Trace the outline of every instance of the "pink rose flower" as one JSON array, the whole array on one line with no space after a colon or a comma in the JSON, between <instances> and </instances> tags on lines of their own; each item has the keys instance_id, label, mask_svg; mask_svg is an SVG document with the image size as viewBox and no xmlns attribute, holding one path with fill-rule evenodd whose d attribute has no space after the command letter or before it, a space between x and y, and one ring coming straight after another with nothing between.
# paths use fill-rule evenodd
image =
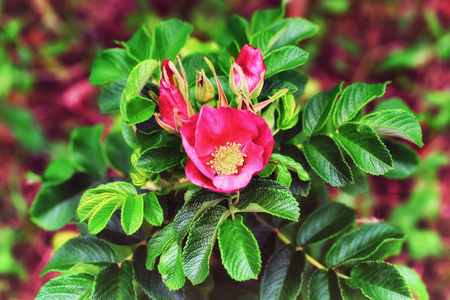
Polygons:
<instances>
[{"instance_id":1,"label":"pink rose flower","mask_svg":"<svg viewBox=\"0 0 450 300\"><path fill-rule=\"evenodd\" d=\"M258 97L263 86L265 75L267 70L260 50L247 44L242 47L242 48L235 63L232 64L230 74L230 85L234 93L238 95L241 90L251 99ZM240 79L244 76L244 80Z\"/></svg>"},{"instance_id":2,"label":"pink rose flower","mask_svg":"<svg viewBox=\"0 0 450 300\"><path fill-rule=\"evenodd\" d=\"M274 141L270 128L263 118L247 110L240 110L227 106L223 106L216 109L208 106L203 106L201 112L191 117L182 127L180 131L183 144L188 156L186 168L186 175L189 181L197 185L216 192L227 193L232 193L248 185L253 175L262 171L267 164L273 151Z\"/></svg>"},{"instance_id":3,"label":"pink rose flower","mask_svg":"<svg viewBox=\"0 0 450 300\"><path fill-rule=\"evenodd\" d=\"M193 111L188 96L188 92L186 93L187 82L183 76L179 73L174 64L170 61L165 59L162 66L162 74L160 84L160 92L158 100L160 115L161 116L156 118L161 127L162 127L170 132L175 133L179 132L181 127L189 118L193 113Z\"/></svg>"}]
</instances>

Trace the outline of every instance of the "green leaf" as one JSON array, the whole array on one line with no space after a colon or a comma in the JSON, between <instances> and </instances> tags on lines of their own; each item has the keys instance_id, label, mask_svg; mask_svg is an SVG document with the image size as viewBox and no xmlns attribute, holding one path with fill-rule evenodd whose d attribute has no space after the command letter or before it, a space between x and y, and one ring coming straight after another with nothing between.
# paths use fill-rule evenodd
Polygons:
<instances>
[{"instance_id":1,"label":"green leaf","mask_svg":"<svg viewBox=\"0 0 450 300\"><path fill-rule=\"evenodd\" d=\"M274 32L278 32L283 29L285 29L272 48L275 49L285 46L290 45L297 45L300 41L311 37L316 34L319 28L318 26L307 20L302 18L286 18L279 21L268 27L267 30Z\"/></svg>"},{"instance_id":2,"label":"green leaf","mask_svg":"<svg viewBox=\"0 0 450 300\"><path fill-rule=\"evenodd\" d=\"M175 239L172 239L166 246L159 260L158 269L162 277L164 284L171 290L176 290L180 289L184 286L185 282L185 277L183 269L181 254L181 246L177 243Z\"/></svg>"},{"instance_id":3,"label":"green leaf","mask_svg":"<svg viewBox=\"0 0 450 300\"><path fill-rule=\"evenodd\" d=\"M121 218L121 223L124 230L127 235L130 235L137 231L142 224L144 215L143 212L144 207L143 200L143 195L128 195L125 200L123 204Z\"/></svg>"},{"instance_id":4,"label":"green leaf","mask_svg":"<svg viewBox=\"0 0 450 300\"><path fill-rule=\"evenodd\" d=\"M277 126L280 130L285 130L289 129L293 127L297 124L299 118L300 106L297 106L294 96L291 93L280 98L277 108L278 113L278 117L276 122Z\"/></svg>"},{"instance_id":5,"label":"green leaf","mask_svg":"<svg viewBox=\"0 0 450 300\"><path fill-rule=\"evenodd\" d=\"M85 265L104 266L116 262L116 256L113 250L108 245L97 238L89 236L82 236L73 238L68 241L56 251L48 263L41 272L40 277L51 271L69 271L72 267L80 264Z\"/></svg>"},{"instance_id":6,"label":"green leaf","mask_svg":"<svg viewBox=\"0 0 450 300\"><path fill-rule=\"evenodd\" d=\"M299 217L299 208L298 203L289 190L282 184L275 181L255 178L249 184L246 188L241 191L240 199L236 209L241 211L256 212L265 212L275 216L294 221L297 221Z\"/></svg>"},{"instance_id":7,"label":"green leaf","mask_svg":"<svg viewBox=\"0 0 450 300\"><path fill-rule=\"evenodd\" d=\"M218 227L223 220L229 215L229 211L222 206L214 206L205 211L197 221L195 221L192 227L182 254L183 266L184 272L189 280L195 285L204 281L209 273L209 260L216 237Z\"/></svg>"},{"instance_id":8,"label":"green leaf","mask_svg":"<svg viewBox=\"0 0 450 300\"><path fill-rule=\"evenodd\" d=\"M297 236L297 244L303 246L312 244L326 240L336 236L354 224L356 217L356 212L352 209L342 204L334 202L331 202L324 205L310 214L301 226Z\"/></svg>"},{"instance_id":9,"label":"green leaf","mask_svg":"<svg viewBox=\"0 0 450 300\"><path fill-rule=\"evenodd\" d=\"M336 273L332 270L319 269L314 272L310 278L308 286L308 300L342 300L343 298L341 294L340 285Z\"/></svg>"},{"instance_id":10,"label":"green leaf","mask_svg":"<svg viewBox=\"0 0 450 300\"><path fill-rule=\"evenodd\" d=\"M73 162L83 170L97 178L101 178L105 175L106 169L106 164L100 142L103 129L103 124L91 127L78 127L71 132L69 146L69 153Z\"/></svg>"},{"instance_id":11,"label":"green leaf","mask_svg":"<svg viewBox=\"0 0 450 300\"><path fill-rule=\"evenodd\" d=\"M157 60L161 60L165 59L174 60L176 56L187 42L190 35L193 30L193 26L180 20L176 19L172 19L170 20L162 21L154 28L153 35L154 36L153 53L152 58Z\"/></svg>"},{"instance_id":12,"label":"green leaf","mask_svg":"<svg viewBox=\"0 0 450 300\"><path fill-rule=\"evenodd\" d=\"M343 92L341 97L338 102L334 114L334 118L333 120L335 127L338 127L344 123L349 121L368 103L372 100L380 97L384 95L388 82L377 84L369 84L358 82L348 86Z\"/></svg>"},{"instance_id":13,"label":"green leaf","mask_svg":"<svg viewBox=\"0 0 450 300\"><path fill-rule=\"evenodd\" d=\"M132 150L126 143L123 136L122 132L116 131L111 133L106 137L105 144L105 152L108 160L113 167L124 175L129 173L132 167L131 163L131 159Z\"/></svg>"},{"instance_id":14,"label":"green leaf","mask_svg":"<svg viewBox=\"0 0 450 300\"><path fill-rule=\"evenodd\" d=\"M375 129L379 134L395 136L411 141L421 147L423 147L421 126L414 115L401 109L393 109L391 110L384 110L367 115L362 118L361 122Z\"/></svg>"},{"instance_id":15,"label":"green leaf","mask_svg":"<svg viewBox=\"0 0 450 300\"><path fill-rule=\"evenodd\" d=\"M128 126L143 122L152 117L156 104L150 99L140 96L141 91L158 66L158 62L154 60L146 60L135 66L128 77L125 89L120 100L120 111L123 119L128 122Z\"/></svg>"},{"instance_id":16,"label":"green leaf","mask_svg":"<svg viewBox=\"0 0 450 300\"><path fill-rule=\"evenodd\" d=\"M329 267L335 267L346 263L350 261L361 260L365 259L374 253L380 248L382 244L388 241L404 239L404 235L399 233L399 232L389 225L385 223L376 223L363 226L341 237L336 241L328 252L326 258L326 265Z\"/></svg>"},{"instance_id":17,"label":"green leaf","mask_svg":"<svg viewBox=\"0 0 450 300\"><path fill-rule=\"evenodd\" d=\"M367 175L353 163L352 164L351 162L350 167L354 181L355 182L351 184L343 187L340 187L340 190L349 195L356 196L356 195L360 195L368 191L369 185L367 178Z\"/></svg>"},{"instance_id":18,"label":"green leaf","mask_svg":"<svg viewBox=\"0 0 450 300\"><path fill-rule=\"evenodd\" d=\"M263 30L270 26L282 18L284 14L284 6L280 6L280 7L273 9L271 9L259 10L254 13L251 19L251 32L253 35L259 31Z\"/></svg>"},{"instance_id":19,"label":"green leaf","mask_svg":"<svg viewBox=\"0 0 450 300\"><path fill-rule=\"evenodd\" d=\"M294 246L290 245L285 245L276 250L267 263L261 283L261 291L260 298L263 300L285 300L296 299L300 292L302 285L302 279L306 264L304 254L300 251L296 251Z\"/></svg>"},{"instance_id":20,"label":"green leaf","mask_svg":"<svg viewBox=\"0 0 450 300\"><path fill-rule=\"evenodd\" d=\"M76 210L83 190L87 188L91 183L90 179L86 174L80 173L75 173L69 180L57 185L44 184L38 193L30 209L31 220L40 227L48 231L61 229L70 220L76 217Z\"/></svg>"},{"instance_id":21,"label":"green leaf","mask_svg":"<svg viewBox=\"0 0 450 300\"><path fill-rule=\"evenodd\" d=\"M321 178L331 185L337 187L341 187L353 183L353 178L352 173L341 152L341 151L332 138L324 135L313 136L309 141L304 142L304 154L312 168Z\"/></svg>"},{"instance_id":22,"label":"green leaf","mask_svg":"<svg viewBox=\"0 0 450 300\"><path fill-rule=\"evenodd\" d=\"M389 151L393 159L394 169L389 171L383 175L387 178L396 179L404 179L412 175L417 169L419 165L420 161L418 156L415 151L406 145L389 140L387 139L383 141L385 145Z\"/></svg>"},{"instance_id":23,"label":"green leaf","mask_svg":"<svg viewBox=\"0 0 450 300\"><path fill-rule=\"evenodd\" d=\"M48 184L55 185L60 184L68 180L73 176L76 171L70 160L66 157L61 157L56 159L50 163L42 176L42 180L44 184Z\"/></svg>"},{"instance_id":24,"label":"green leaf","mask_svg":"<svg viewBox=\"0 0 450 300\"><path fill-rule=\"evenodd\" d=\"M122 212L121 223L125 232L129 235L135 232L142 223L142 196L138 195L134 187L130 184L126 182L111 182L86 191L81 198L77 213L81 222L89 218L88 228L92 234L96 234L103 230L114 212L125 203L129 202ZM134 202L137 202L136 206Z\"/></svg>"},{"instance_id":25,"label":"green leaf","mask_svg":"<svg viewBox=\"0 0 450 300\"><path fill-rule=\"evenodd\" d=\"M161 255L165 248L168 244L173 239L175 235L173 223L170 223L163 228L159 231L151 238L147 244L147 251L146 268L149 270L153 270L155 265L155 261L158 256Z\"/></svg>"},{"instance_id":26,"label":"green leaf","mask_svg":"<svg viewBox=\"0 0 450 300\"><path fill-rule=\"evenodd\" d=\"M430 299L426 286L422 280L422 279L418 273L414 270L405 266L401 265L396 265L397 269L402 273L411 289L413 294L417 300L428 300Z\"/></svg>"},{"instance_id":27,"label":"green leaf","mask_svg":"<svg viewBox=\"0 0 450 300\"><path fill-rule=\"evenodd\" d=\"M297 86L293 83L284 80L280 80L274 77L264 80L264 84L260 95L269 97L273 95L276 92L285 89L289 89L289 93L296 93L298 90Z\"/></svg>"},{"instance_id":28,"label":"green leaf","mask_svg":"<svg viewBox=\"0 0 450 300\"><path fill-rule=\"evenodd\" d=\"M375 108L373 112L378 112L384 110L401 109L412 114L414 114L413 110L402 100L398 98L390 98L380 102Z\"/></svg>"},{"instance_id":29,"label":"green leaf","mask_svg":"<svg viewBox=\"0 0 450 300\"><path fill-rule=\"evenodd\" d=\"M261 269L261 256L257 242L250 230L243 224L243 219L241 215L236 215L234 220L227 219L219 226L218 239L223 265L232 279L239 281L243 281L251 279L257 279L259 273Z\"/></svg>"},{"instance_id":30,"label":"green leaf","mask_svg":"<svg viewBox=\"0 0 450 300\"><path fill-rule=\"evenodd\" d=\"M295 46L286 46L270 52L269 52L264 59L265 64L267 69L266 78L268 78L278 73L292 69L302 65L306 63L310 54Z\"/></svg>"},{"instance_id":31,"label":"green leaf","mask_svg":"<svg viewBox=\"0 0 450 300\"><path fill-rule=\"evenodd\" d=\"M251 45L256 48L260 49L263 56L264 56L269 49L268 48L270 42L274 36L274 33L269 31L260 31L253 35L252 36L250 44Z\"/></svg>"},{"instance_id":32,"label":"green leaf","mask_svg":"<svg viewBox=\"0 0 450 300\"><path fill-rule=\"evenodd\" d=\"M289 170L295 171L298 175L300 180L305 181L311 180L308 173L301 164L297 162L293 159L291 157L287 156L277 153L273 153L271 157L271 160L276 160L281 164L287 166Z\"/></svg>"},{"instance_id":33,"label":"green leaf","mask_svg":"<svg viewBox=\"0 0 450 300\"><path fill-rule=\"evenodd\" d=\"M364 295L374 300L396 299L412 299L410 290L404 277L394 265L383 262L362 262L354 267L351 272L351 278L347 279L346 282L351 288L360 288Z\"/></svg>"},{"instance_id":34,"label":"green leaf","mask_svg":"<svg viewBox=\"0 0 450 300\"><path fill-rule=\"evenodd\" d=\"M281 164L278 164L276 169L277 177L277 182L278 182L289 188L292 182L292 177L288 169L285 165Z\"/></svg>"},{"instance_id":35,"label":"green leaf","mask_svg":"<svg viewBox=\"0 0 450 300\"><path fill-rule=\"evenodd\" d=\"M120 103L121 97L126 85L127 78L122 78L115 81L110 84L104 89L103 89L99 99L99 104L100 110L102 114L108 114L116 112L120 110Z\"/></svg>"},{"instance_id":36,"label":"green leaf","mask_svg":"<svg viewBox=\"0 0 450 300\"><path fill-rule=\"evenodd\" d=\"M92 300L103 299L111 299L126 300L137 299L136 292L134 286L134 278L133 269L130 261L127 260L122 263L120 269L117 264L112 264L102 269L95 278L94 288L91 297Z\"/></svg>"},{"instance_id":37,"label":"green leaf","mask_svg":"<svg viewBox=\"0 0 450 300\"><path fill-rule=\"evenodd\" d=\"M297 69L293 69L286 71L277 74L273 77L279 80L288 82L293 84L298 88L296 92L294 92L294 97L298 98L302 95L303 95L308 78L307 77L304 73Z\"/></svg>"},{"instance_id":38,"label":"green leaf","mask_svg":"<svg viewBox=\"0 0 450 300\"><path fill-rule=\"evenodd\" d=\"M126 49L121 49L115 48L113 49L108 49L104 50L98 54L94 61L89 79L89 82L93 85L101 85L113 81L128 77L135 63L128 55Z\"/></svg>"},{"instance_id":39,"label":"green leaf","mask_svg":"<svg viewBox=\"0 0 450 300\"><path fill-rule=\"evenodd\" d=\"M150 271L146 269L146 253L145 246L141 246L135 250L133 257L133 267L135 275L136 280L144 292L152 299L176 300L180 300L184 299L184 296L182 290L174 291L170 291L167 286L163 282L160 273L156 270Z\"/></svg>"},{"instance_id":40,"label":"green leaf","mask_svg":"<svg viewBox=\"0 0 450 300\"><path fill-rule=\"evenodd\" d=\"M160 205L156 196L152 193L148 193L144 195L143 194L144 208L144 216L147 221L151 224L155 226L161 226L161 225L164 220L164 213Z\"/></svg>"},{"instance_id":41,"label":"green leaf","mask_svg":"<svg viewBox=\"0 0 450 300\"><path fill-rule=\"evenodd\" d=\"M200 71L201 69L205 68L205 73L210 74L208 66L204 58L205 56L209 59L214 63L214 58L210 55L206 55L202 53L194 53L189 55L182 57L181 61L185 70L187 78L187 81L191 87L192 86L195 85L196 79L196 72L195 74L196 69Z\"/></svg>"},{"instance_id":42,"label":"green leaf","mask_svg":"<svg viewBox=\"0 0 450 300\"><path fill-rule=\"evenodd\" d=\"M161 146L145 150L140 156L135 166L138 168L150 173L159 173L166 169L176 166L185 158L185 154L181 152L178 147L172 146Z\"/></svg>"},{"instance_id":43,"label":"green leaf","mask_svg":"<svg viewBox=\"0 0 450 300\"><path fill-rule=\"evenodd\" d=\"M88 299L91 294L94 282L94 277L88 274L80 273L64 275L52 279L45 284L40 290L35 300L81 300Z\"/></svg>"},{"instance_id":44,"label":"green leaf","mask_svg":"<svg viewBox=\"0 0 450 300\"><path fill-rule=\"evenodd\" d=\"M312 97L308 101L305 106L303 114L303 130L306 136L309 137L320 130L326 123L333 109L335 101L342 91L343 81L340 84L333 88L327 91L316 94Z\"/></svg>"},{"instance_id":45,"label":"green leaf","mask_svg":"<svg viewBox=\"0 0 450 300\"><path fill-rule=\"evenodd\" d=\"M348 154L350 155L352 159L359 168L367 173L375 175L381 175L392 169L393 169L393 163L391 155L384 145L375 131L369 126L359 123L350 122L343 125L338 129L339 133L336 137Z\"/></svg>"},{"instance_id":46,"label":"green leaf","mask_svg":"<svg viewBox=\"0 0 450 300\"><path fill-rule=\"evenodd\" d=\"M249 42L248 35L248 33L249 25L247 20L239 15L233 14L229 19L227 22L227 28L228 30L235 39L239 47L242 47Z\"/></svg>"},{"instance_id":47,"label":"green leaf","mask_svg":"<svg viewBox=\"0 0 450 300\"><path fill-rule=\"evenodd\" d=\"M143 24L135 33L125 45L124 45L132 56L134 56L137 60L142 61L150 59L153 42L152 38L146 27Z\"/></svg>"},{"instance_id":48,"label":"green leaf","mask_svg":"<svg viewBox=\"0 0 450 300\"><path fill-rule=\"evenodd\" d=\"M178 244L180 244L188 232L193 222L207 209L223 200L228 198L224 194L212 192L206 189L202 189L189 196L188 191L185 195L185 203L182 207L178 212L174 219L174 228L176 235Z\"/></svg>"}]
</instances>

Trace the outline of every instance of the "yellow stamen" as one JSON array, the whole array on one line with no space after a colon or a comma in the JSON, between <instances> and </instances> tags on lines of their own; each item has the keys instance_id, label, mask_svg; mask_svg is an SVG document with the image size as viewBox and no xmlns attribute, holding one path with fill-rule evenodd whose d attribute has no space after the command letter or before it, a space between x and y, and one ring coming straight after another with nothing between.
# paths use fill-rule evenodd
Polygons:
<instances>
[{"instance_id":1,"label":"yellow stamen","mask_svg":"<svg viewBox=\"0 0 450 300\"><path fill-rule=\"evenodd\" d=\"M244 159L247 155L241 152L241 143L232 142L234 143L227 142L225 146L220 146L210 155L215 158L206 164L211 166L212 169L215 169L217 175L230 175L238 173L238 166L243 166Z\"/></svg>"}]
</instances>

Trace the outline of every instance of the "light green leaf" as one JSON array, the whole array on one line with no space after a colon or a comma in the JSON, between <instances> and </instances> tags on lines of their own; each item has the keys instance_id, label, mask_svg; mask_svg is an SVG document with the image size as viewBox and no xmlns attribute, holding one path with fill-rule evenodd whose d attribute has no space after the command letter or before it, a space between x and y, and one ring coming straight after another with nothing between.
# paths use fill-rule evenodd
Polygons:
<instances>
[{"instance_id":1,"label":"light green leaf","mask_svg":"<svg viewBox=\"0 0 450 300\"><path fill-rule=\"evenodd\" d=\"M193 30L193 26L180 20L176 19L170 19L172 20L161 21L154 29L153 33L154 39L152 59L161 60L165 59L174 60L176 56L187 42L190 35Z\"/></svg>"},{"instance_id":2,"label":"light green leaf","mask_svg":"<svg viewBox=\"0 0 450 300\"><path fill-rule=\"evenodd\" d=\"M339 133L336 137L346 151L358 167L367 173L375 175L381 175L392 169L393 169L393 163L391 155L384 145L375 131L370 127L364 124L351 122L343 125L338 129Z\"/></svg>"},{"instance_id":3,"label":"light green leaf","mask_svg":"<svg viewBox=\"0 0 450 300\"><path fill-rule=\"evenodd\" d=\"M45 284L40 290L35 300L81 300L88 299L91 294L93 287L94 281L94 277L88 274L80 273L64 275L52 279Z\"/></svg>"},{"instance_id":4,"label":"light green leaf","mask_svg":"<svg viewBox=\"0 0 450 300\"><path fill-rule=\"evenodd\" d=\"M389 171L383 175L387 178L396 179L404 179L412 175L417 169L419 165L420 161L418 156L415 151L406 145L389 140L387 139L383 141L385 145L389 151L393 159L394 169Z\"/></svg>"},{"instance_id":5,"label":"light green leaf","mask_svg":"<svg viewBox=\"0 0 450 300\"><path fill-rule=\"evenodd\" d=\"M138 298L134 287L134 276L132 266L129 261L124 261L120 267L116 264L112 264L102 269L95 278L94 288L91 297L92 300L106 299L129 300Z\"/></svg>"},{"instance_id":6,"label":"light green leaf","mask_svg":"<svg viewBox=\"0 0 450 300\"><path fill-rule=\"evenodd\" d=\"M391 110L384 110L367 115L362 118L361 122L375 129L380 134L396 136L413 142L421 147L423 147L421 126L414 115L401 109L393 109Z\"/></svg>"},{"instance_id":7,"label":"light green leaf","mask_svg":"<svg viewBox=\"0 0 450 300\"><path fill-rule=\"evenodd\" d=\"M347 279L346 282L351 288L360 288L364 295L374 300L381 300L390 299L395 300L412 299L410 290L404 277L394 265L383 262L362 262L354 267L351 272L351 278Z\"/></svg>"},{"instance_id":8,"label":"light green leaf","mask_svg":"<svg viewBox=\"0 0 450 300\"><path fill-rule=\"evenodd\" d=\"M309 245L332 238L341 233L350 226L354 224L356 217L356 212L352 209L342 204L334 202L331 202L324 205L310 214L301 226L297 236L297 245Z\"/></svg>"},{"instance_id":9,"label":"light green leaf","mask_svg":"<svg viewBox=\"0 0 450 300\"><path fill-rule=\"evenodd\" d=\"M209 260L216 237L218 227L222 221L228 217L229 211L222 206L218 206L218 205L210 208L202 214L200 218L193 224L182 254L183 266L184 272L187 277L194 285L203 282L206 278L209 272Z\"/></svg>"},{"instance_id":10,"label":"light green leaf","mask_svg":"<svg viewBox=\"0 0 450 300\"><path fill-rule=\"evenodd\" d=\"M411 289L413 294L417 300L428 300L430 299L426 286L422 280L422 279L418 273L414 270L408 267L401 265L396 265L397 269L402 273Z\"/></svg>"},{"instance_id":11,"label":"light green leaf","mask_svg":"<svg viewBox=\"0 0 450 300\"><path fill-rule=\"evenodd\" d=\"M275 181L254 178L245 189L241 190L240 199L237 208L240 211L255 212L264 212L283 218L294 221L297 221L299 216L299 208L298 203L289 190L282 184Z\"/></svg>"},{"instance_id":12,"label":"light green leaf","mask_svg":"<svg viewBox=\"0 0 450 300\"><path fill-rule=\"evenodd\" d=\"M113 250L105 243L95 237L85 236L79 236L81 237L72 238L59 248L42 271L40 277L51 271L69 271L72 267L80 264L85 265L104 266L116 262L116 256Z\"/></svg>"},{"instance_id":13,"label":"light green leaf","mask_svg":"<svg viewBox=\"0 0 450 300\"><path fill-rule=\"evenodd\" d=\"M327 91L316 94L308 100L306 104L304 109L302 123L303 121L303 130L305 135L309 137L320 130L326 123L333 109L335 101L342 91L343 81L340 84L333 88Z\"/></svg>"},{"instance_id":14,"label":"light green leaf","mask_svg":"<svg viewBox=\"0 0 450 300\"><path fill-rule=\"evenodd\" d=\"M164 213L160 205L156 196L152 193L148 193L144 195L143 194L144 206L144 216L147 221L151 224L155 226L161 226L161 225L164 220Z\"/></svg>"},{"instance_id":15,"label":"light green leaf","mask_svg":"<svg viewBox=\"0 0 450 300\"><path fill-rule=\"evenodd\" d=\"M206 189L202 189L198 191L191 194L188 193L189 191L185 193L185 203L182 207L178 212L174 219L174 228L176 235L178 244L180 244L188 232L193 222L207 209L225 199L227 199L226 195L219 193L212 192Z\"/></svg>"},{"instance_id":16,"label":"light green leaf","mask_svg":"<svg viewBox=\"0 0 450 300\"><path fill-rule=\"evenodd\" d=\"M116 48L112 49L107 49L100 52L94 61L89 79L89 82L93 85L101 85L113 81L128 77L135 63L128 55L126 49L121 49Z\"/></svg>"},{"instance_id":17,"label":"light green leaf","mask_svg":"<svg viewBox=\"0 0 450 300\"><path fill-rule=\"evenodd\" d=\"M257 279L259 273L261 269L261 256L257 242L250 230L243 224L243 219L241 215L236 215L234 220L227 219L220 225L218 235L218 240L223 264L231 278L238 281L242 281L252 279Z\"/></svg>"},{"instance_id":18,"label":"light green leaf","mask_svg":"<svg viewBox=\"0 0 450 300\"><path fill-rule=\"evenodd\" d=\"M292 94L288 94L280 98L277 108L278 113L278 117L276 122L277 126L280 130L285 130L289 129L293 127L297 124L299 118L300 106L297 106L294 96Z\"/></svg>"},{"instance_id":19,"label":"light green leaf","mask_svg":"<svg viewBox=\"0 0 450 300\"><path fill-rule=\"evenodd\" d=\"M44 184L48 184L55 185L60 184L70 179L76 171L76 170L70 160L66 157L61 157L56 159L50 163L42 176L42 180Z\"/></svg>"},{"instance_id":20,"label":"light green leaf","mask_svg":"<svg viewBox=\"0 0 450 300\"><path fill-rule=\"evenodd\" d=\"M106 169L106 164L102 148L100 142L103 130L103 124L91 127L78 127L71 132L69 146L69 153L73 162L83 170L97 178L101 178L105 175Z\"/></svg>"},{"instance_id":21,"label":"light green leaf","mask_svg":"<svg viewBox=\"0 0 450 300\"><path fill-rule=\"evenodd\" d=\"M153 114L155 108L155 104L151 99L145 98L140 95L142 89L158 67L158 62L155 60L145 60L133 68L127 80L126 86L121 98L120 105L120 111L123 119L128 122L128 126L148 120Z\"/></svg>"},{"instance_id":22,"label":"light green leaf","mask_svg":"<svg viewBox=\"0 0 450 300\"><path fill-rule=\"evenodd\" d=\"M253 35L259 31L263 30L270 26L282 18L284 14L284 7L282 4L280 7L273 9L257 10L253 15L251 19L251 32Z\"/></svg>"},{"instance_id":23,"label":"light green leaf","mask_svg":"<svg viewBox=\"0 0 450 300\"><path fill-rule=\"evenodd\" d=\"M278 73L295 68L304 64L308 61L309 54L301 49L295 46L286 46L270 52L264 57L264 61L267 69L266 78L268 78Z\"/></svg>"},{"instance_id":24,"label":"light green leaf","mask_svg":"<svg viewBox=\"0 0 450 300\"><path fill-rule=\"evenodd\" d=\"M313 136L309 141L304 142L304 153L306 158L314 171L324 180L331 185L337 187L341 187L353 183L353 178L352 173L341 152L341 151L332 138L324 135Z\"/></svg>"},{"instance_id":25,"label":"light green leaf","mask_svg":"<svg viewBox=\"0 0 450 300\"><path fill-rule=\"evenodd\" d=\"M305 181L311 180L308 173L301 164L296 161L290 157L277 153L273 153L271 157L271 161L276 160L281 164L285 166L289 169L296 172L298 175L300 180Z\"/></svg>"},{"instance_id":26,"label":"light green leaf","mask_svg":"<svg viewBox=\"0 0 450 300\"><path fill-rule=\"evenodd\" d=\"M147 251L146 268L149 270L153 270L155 265L155 261L158 256L162 253L168 244L173 239L175 235L173 223L170 223L163 228L159 231L151 238L147 244Z\"/></svg>"},{"instance_id":27,"label":"light green leaf","mask_svg":"<svg viewBox=\"0 0 450 300\"><path fill-rule=\"evenodd\" d=\"M337 103L336 108L334 112L334 118L333 120L335 127L338 127L344 123L349 121L368 103L372 100L380 97L384 95L388 82L377 84L369 84L358 82L347 86L343 92L341 97Z\"/></svg>"},{"instance_id":28,"label":"light green leaf","mask_svg":"<svg viewBox=\"0 0 450 300\"><path fill-rule=\"evenodd\" d=\"M268 46L271 40L274 36L274 33L269 31L260 31L253 35L252 36L250 44L251 45L256 48L260 49L263 56L264 56L268 49Z\"/></svg>"},{"instance_id":29,"label":"light green leaf","mask_svg":"<svg viewBox=\"0 0 450 300\"><path fill-rule=\"evenodd\" d=\"M382 244L388 241L404 239L404 235L399 233L399 232L389 225L385 223L376 223L372 224L368 224L357 229L341 237L336 241L328 252L326 258L326 265L329 267L333 267L341 265L351 261L366 259L380 248Z\"/></svg>"},{"instance_id":30,"label":"light green leaf","mask_svg":"<svg viewBox=\"0 0 450 300\"><path fill-rule=\"evenodd\" d=\"M126 85L127 78L122 78L113 82L103 89L99 99L99 103L100 111L104 114L108 114L116 112L120 110L120 103L121 97Z\"/></svg>"},{"instance_id":31,"label":"light green leaf","mask_svg":"<svg viewBox=\"0 0 450 300\"><path fill-rule=\"evenodd\" d=\"M267 263L261 283L261 290L260 299L265 300L292 300L296 299L300 292L302 285L302 279L306 264L303 252L296 251L294 246L290 245L285 245L276 250Z\"/></svg>"},{"instance_id":32,"label":"light green leaf","mask_svg":"<svg viewBox=\"0 0 450 300\"><path fill-rule=\"evenodd\" d=\"M125 141L121 131L116 131L111 133L106 137L105 144L105 150L106 156L110 164L117 170L123 174L128 174L132 167L130 158L133 150L129 147Z\"/></svg>"},{"instance_id":33,"label":"light green leaf","mask_svg":"<svg viewBox=\"0 0 450 300\"><path fill-rule=\"evenodd\" d=\"M140 61L143 61L151 58L151 53L153 42L153 40L144 24L134 33L130 40L123 45L126 47L130 54Z\"/></svg>"},{"instance_id":34,"label":"light green leaf","mask_svg":"<svg viewBox=\"0 0 450 300\"><path fill-rule=\"evenodd\" d=\"M285 165L281 164L279 164L276 169L277 177L277 182L278 182L289 188L292 182L292 177L288 169Z\"/></svg>"},{"instance_id":35,"label":"light green leaf","mask_svg":"<svg viewBox=\"0 0 450 300\"><path fill-rule=\"evenodd\" d=\"M136 232L142 224L143 220L143 211L144 207L143 200L143 195L129 195L125 198L125 202L123 204L121 215L121 223L124 230L127 235L130 235Z\"/></svg>"},{"instance_id":36,"label":"light green leaf","mask_svg":"<svg viewBox=\"0 0 450 300\"><path fill-rule=\"evenodd\" d=\"M282 29L285 29L272 48L277 49L284 46L291 45L297 45L301 41L310 37L314 36L317 32L319 28L318 26L307 20L302 18L285 18L287 19L282 19L267 28L267 30L274 32L278 32Z\"/></svg>"},{"instance_id":37,"label":"light green leaf","mask_svg":"<svg viewBox=\"0 0 450 300\"><path fill-rule=\"evenodd\" d=\"M343 299L338 278L336 274L333 270L317 269L311 276L309 281L308 288L308 300L341 300Z\"/></svg>"},{"instance_id":38,"label":"light green leaf","mask_svg":"<svg viewBox=\"0 0 450 300\"><path fill-rule=\"evenodd\" d=\"M186 155L180 151L179 147L171 146L161 146L145 150L140 156L135 166L136 167L150 173L159 173L166 169L176 166L184 159Z\"/></svg>"},{"instance_id":39,"label":"light green leaf","mask_svg":"<svg viewBox=\"0 0 450 300\"><path fill-rule=\"evenodd\" d=\"M171 290L176 290L180 289L184 286L185 282L185 277L183 269L181 254L181 246L177 243L175 239L172 239L166 246L159 260L158 269L162 276L162 279L165 285Z\"/></svg>"}]
</instances>

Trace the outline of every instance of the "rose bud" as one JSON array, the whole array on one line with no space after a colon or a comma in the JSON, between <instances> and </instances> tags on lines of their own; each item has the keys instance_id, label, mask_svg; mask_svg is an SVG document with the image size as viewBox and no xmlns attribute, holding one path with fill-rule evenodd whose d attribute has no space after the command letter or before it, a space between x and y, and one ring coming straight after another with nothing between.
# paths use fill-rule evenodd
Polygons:
<instances>
[{"instance_id":1,"label":"rose bud","mask_svg":"<svg viewBox=\"0 0 450 300\"><path fill-rule=\"evenodd\" d=\"M202 69L199 73L197 70L196 78L196 82L195 91L196 99L201 103L205 103L214 98L215 96L215 89L211 81L206 77L204 69Z\"/></svg>"}]
</instances>

